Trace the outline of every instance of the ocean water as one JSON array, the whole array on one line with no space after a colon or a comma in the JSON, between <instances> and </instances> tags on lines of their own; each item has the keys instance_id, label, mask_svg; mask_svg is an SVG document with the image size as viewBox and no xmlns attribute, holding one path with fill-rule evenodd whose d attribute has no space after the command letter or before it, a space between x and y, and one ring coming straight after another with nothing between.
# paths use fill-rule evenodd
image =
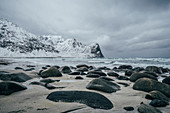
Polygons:
<instances>
[{"instance_id":1,"label":"ocean water","mask_svg":"<svg viewBox=\"0 0 170 113\"><path fill-rule=\"evenodd\" d=\"M121 65L132 65L134 67L143 67L145 68L147 66L156 66L160 67L169 68L170 70L170 58L53 58L49 57L51 58L0 58L0 59L4 59L9 60L13 62L24 63L35 65L49 65L68 66L76 66L78 64L85 64L94 66L98 67L105 66L110 68L117 67Z\"/></svg>"}]
</instances>

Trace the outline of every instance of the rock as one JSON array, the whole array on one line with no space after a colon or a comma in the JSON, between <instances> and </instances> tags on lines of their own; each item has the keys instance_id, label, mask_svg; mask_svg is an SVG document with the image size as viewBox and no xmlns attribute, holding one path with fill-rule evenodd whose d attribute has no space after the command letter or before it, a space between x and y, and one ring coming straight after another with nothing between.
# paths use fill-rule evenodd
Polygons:
<instances>
[{"instance_id":1,"label":"rock","mask_svg":"<svg viewBox=\"0 0 170 113\"><path fill-rule=\"evenodd\" d=\"M117 79L120 80L129 80L129 78L125 76L118 76Z\"/></svg>"},{"instance_id":2,"label":"rock","mask_svg":"<svg viewBox=\"0 0 170 113\"><path fill-rule=\"evenodd\" d=\"M88 68L86 67L79 67L81 68L77 68L76 71L85 72L83 71L88 71Z\"/></svg>"},{"instance_id":3,"label":"rock","mask_svg":"<svg viewBox=\"0 0 170 113\"><path fill-rule=\"evenodd\" d=\"M145 98L147 99L151 99L151 100L155 99L164 100L168 101L169 100L164 94L159 91L153 91L149 92L149 94L146 94Z\"/></svg>"},{"instance_id":4,"label":"rock","mask_svg":"<svg viewBox=\"0 0 170 113\"><path fill-rule=\"evenodd\" d=\"M130 65L121 65L117 68L120 69L132 69L132 66Z\"/></svg>"},{"instance_id":5,"label":"rock","mask_svg":"<svg viewBox=\"0 0 170 113\"><path fill-rule=\"evenodd\" d=\"M48 99L55 102L75 102L83 104L85 104L90 107L97 109L106 109L104 110L112 109L113 107L113 105L110 100L109 100L104 96L100 94L95 92L81 91L56 91L51 93L47 96L47 100Z\"/></svg>"},{"instance_id":6,"label":"rock","mask_svg":"<svg viewBox=\"0 0 170 113\"><path fill-rule=\"evenodd\" d=\"M122 82L116 82L119 84L124 85L124 87L130 86L129 85L129 84Z\"/></svg>"},{"instance_id":7,"label":"rock","mask_svg":"<svg viewBox=\"0 0 170 113\"><path fill-rule=\"evenodd\" d=\"M149 74L143 73L137 73L139 72L135 73L130 76L130 80L131 82L135 82L137 80L141 78L148 78L152 79L157 80L157 78Z\"/></svg>"},{"instance_id":8,"label":"rock","mask_svg":"<svg viewBox=\"0 0 170 113\"><path fill-rule=\"evenodd\" d=\"M28 69L24 69L24 71L31 71L36 69L34 68L30 68Z\"/></svg>"},{"instance_id":9,"label":"rock","mask_svg":"<svg viewBox=\"0 0 170 113\"><path fill-rule=\"evenodd\" d=\"M18 70L22 70L24 69L20 67L16 67L13 69Z\"/></svg>"},{"instance_id":10,"label":"rock","mask_svg":"<svg viewBox=\"0 0 170 113\"><path fill-rule=\"evenodd\" d=\"M107 75L109 76L118 77L120 75L114 72L108 72Z\"/></svg>"},{"instance_id":11,"label":"rock","mask_svg":"<svg viewBox=\"0 0 170 113\"><path fill-rule=\"evenodd\" d=\"M161 111L149 105L145 104L141 104L138 108L139 113L163 113Z\"/></svg>"},{"instance_id":12,"label":"rock","mask_svg":"<svg viewBox=\"0 0 170 113\"><path fill-rule=\"evenodd\" d=\"M162 80L162 84L163 83L170 85L170 76L165 78Z\"/></svg>"},{"instance_id":13,"label":"rock","mask_svg":"<svg viewBox=\"0 0 170 113\"><path fill-rule=\"evenodd\" d=\"M169 97L170 97L170 86L166 84L162 83L152 79L146 78L140 78L142 79L138 79L133 86L133 89L138 90L144 91L148 92L156 90L161 92L165 95Z\"/></svg>"},{"instance_id":14,"label":"rock","mask_svg":"<svg viewBox=\"0 0 170 113\"><path fill-rule=\"evenodd\" d=\"M120 90L120 86L115 83L102 79L95 79L91 81L86 87L88 89L96 90L108 93L116 92L116 91Z\"/></svg>"},{"instance_id":15,"label":"rock","mask_svg":"<svg viewBox=\"0 0 170 113\"><path fill-rule=\"evenodd\" d=\"M127 111L133 111L135 109L133 107L129 106L123 108Z\"/></svg>"},{"instance_id":16,"label":"rock","mask_svg":"<svg viewBox=\"0 0 170 113\"><path fill-rule=\"evenodd\" d=\"M25 65L28 67L37 67L34 65Z\"/></svg>"},{"instance_id":17,"label":"rock","mask_svg":"<svg viewBox=\"0 0 170 113\"><path fill-rule=\"evenodd\" d=\"M144 73L152 75L155 77L158 77L158 74L154 72L145 71L141 71L141 73Z\"/></svg>"},{"instance_id":18,"label":"rock","mask_svg":"<svg viewBox=\"0 0 170 113\"><path fill-rule=\"evenodd\" d=\"M153 100L149 103L149 104L154 107L164 107L170 104L166 101L155 99Z\"/></svg>"},{"instance_id":19,"label":"rock","mask_svg":"<svg viewBox=\"0 0 170 113\"><path fill-rule=\"evenodd\" d=\"M16 82L8 81L4 81L6 82L0 82L0 95L9 95L13 93L14 92L15 92L27 89L26 87L21 84L20 84Z\"/></svg>"},{"instance_id":20,"label":"rock","mask_svg":"<svg viewBox=\"0 0 170 113\"><path fill-rule=\"evenodd\" d=\"M70 68L71 67L65 66L59 68L60 72L65 73L63 74L67 74L71 72L72 72Z\"/></svg>"},{"instance_id":21,"label":"rock","mask_svg":"<svg viewBox=\"0 0 170 113\"><path fill-rule=\"evenodd\" d=\"M85 64L80 64L76 66L77 68L84 67L89 68L89 66Z\"/></svg>"},{"instance_id":22,"label":"rock","mask_svg":"<svg viewBox=\"0 0 170 113\"><path fill-rule=\"evenodd\" d=\"M46 65L45 67L52 67L50 65Z\"/></svg>"},{"instance_id":23,"label":"rock","mask_svg":"<svg viewBox=\"0 0 170 113\"><path fill-rule=\"evenodd\" d=\"M135 72L131 70L130 70L126 70L125 72L125 76L130 76Z\"/></svg>"},{"instance_id":24,"label":"rock","mask_svg":"<svg viewBox=\"0 0 170 113\"><path fill-rule=\"evenodd\" d=\"M76 76L75 79L83 80L82 79L84 78L80 76Z\"/></svg>"},{"instance_id":25,"label":"rock","mask_svg":"<svg viewBox=\"0 0 170 113\"><path fill-rule=\"evenodd\" d=\"M162 70L158 67L154 66L147 66L145 70L150 72L154 72L160 74L162 74Z\"/></svg>"},{"instance_id":26,"label":"rock","mask_svg":"<svg viewBox=\"0 0 170 113\"><path fill-rule=\"evenodd\" d=\"M57 65L52 66L55 67L58 69L61 67Z\"/></svg>"},{"instance_id":27,"label":"rock","mask_svg":"<svg viewBox=\"0 0 170 113\"><path fill-rule=\"evenodd\" d=\"M100 71L90 71L86 74L99 74L101 76L107 76L104 72Z\"/></svg>"},{"instance_id":28,"label":"rock","mask_svg":"<svg viewBox=\"0 0 170 113\"><path fill-rule=\"evenodd\" d=\"M72 66L69 67L72 69L76 69L76 67Z\"/></svg>"},{"instance_id":29,"label":"rock","mask_svg":"<svg viewBox=\"0 0 170 113\"><path fill-rule=\"evenodd\" d=\"M86 73L82 72L78 72L77 71L69 73L69 75L86 75Z\"/></svg>"},{"instance_id":30,"label":"rock","mask_svg":"<svg viewBox=\"0 0 170 113\"><path fill-rule=\"evenodd\" d=\"M169 71L169 69L167 68L160 67L161 71L164 73L168 73Z\"/></svg>"},{"instance_id":31,"label":"rock","mask_svg":"<svg viewBox=\"0 0 170 113\"><path fill-rule=\"evenodd\" d=\"M113 79L105 76L102 76L98 78L101 79L102 79L110 81L115 81Z\"/></svg>"},{"instance_id":32,"label":"rock","mask_svg":"<svg viewBox=\"0 0 170 113\"><path fill-rule=\"evenodd\" d=\"M90 73L86 75L86 77L93 78L99 78L101 76L98 74L92 74Z\"/></svg>"},{"instance_id":33,"label":"rock","mask_svg":"<svg viewBox=\"0 0 170 113\"><path fill-rule=\"evenodd\" d=\"M42 67L43 70L47 69L47 67Z\"/></svg>"},{"instance_id":34,"label":"rock","mask_svg":"<svg viewBox=\"0 0 170 113\"><path fill-rule=\"evenodd\" d=\"M13 81L20 82L24 82L28 80L33 79L31 77L24 73L7 73L5 74L0 74L0 79L4 81Z\"/></svg>"},{"instance_id":35,"label":"rock","mask_svg":"<svg viewBox=\"0 0 170 113\"><path fill-rule=\"evenodd\" d=\"M46 83L34 81L29 84L34 85L38 85L43 86L50 90L51 89L55 89L56 87L49 84L50 83Z\"/></svg>"},{"instance_id":36,"label":"rock","mask_svg":"<svg viewBox=\"0 0 170 113\"><path fill-rule=\"evenodd\" d=\"M50 67L49 69L42 71L40 76L43 78L52 77L61 77L62 75L60 71L55 67Z\"/></svg>"},{"instance_id":37,"label":"rock","mask_svg":"<svg viewBox=\"0 0 170 113\"><path fill-rule=\"evenodd\" d=\"M48 83L52 83L56 81L57 80L47 79L43 79L39 81L41 82Z\"/></svg>"},{"instance_id":38,"label":"rock","mask_svg":"<svg viewBox=\"0 0 170 113\"><path fill-rule=\"evenodd\" d=\"M132 70L138 72L145 70L144 69L143 67L142 67L136 67Z\"/></svg>"}]
</instances>

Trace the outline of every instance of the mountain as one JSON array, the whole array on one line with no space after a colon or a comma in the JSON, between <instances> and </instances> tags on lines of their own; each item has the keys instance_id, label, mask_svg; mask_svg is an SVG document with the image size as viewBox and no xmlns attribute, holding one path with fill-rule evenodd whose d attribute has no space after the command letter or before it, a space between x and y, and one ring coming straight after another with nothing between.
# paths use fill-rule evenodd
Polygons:
<instances>
[{"instance_id":1,"label":"mountain","mask_svg":"<svg viewBox=\"0 0 170 113\"><path fill-rule=\"evenodd\" d=\"M99 44L95 43L88 45L88 46L80 42L75 39L65 39L61 37L63 36L48 35L47 37L46 35L42 36L37 36L24 30L11 22L8 21L4 19L0 19L0 57L95 57L99 58L104 57L101 51Z\"/></svg>"}]
</instances>

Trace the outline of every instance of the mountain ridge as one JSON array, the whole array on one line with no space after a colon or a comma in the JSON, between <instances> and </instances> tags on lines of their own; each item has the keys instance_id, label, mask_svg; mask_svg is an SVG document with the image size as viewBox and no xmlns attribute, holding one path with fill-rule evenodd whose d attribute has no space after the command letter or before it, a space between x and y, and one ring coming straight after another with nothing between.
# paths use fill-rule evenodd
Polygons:
<instances>
[{"instance_id":1,"label":"mountain ridge","mask_svg":"<svg viewBox=\"0 0 170 113\"><path fill-rule=\"evenodd\" d=\"M96 58L100 58L104 57L101 51L100 47L98 43L94 43L88 46L80 42L75 39L65 39L61 37L63 36L53 35L47 35L37 36L33 34L28 32L15 24L5 19L0 19L0 48L1 54L0 52L0 57L85 57Z\"/></svg>"}]
</instances>

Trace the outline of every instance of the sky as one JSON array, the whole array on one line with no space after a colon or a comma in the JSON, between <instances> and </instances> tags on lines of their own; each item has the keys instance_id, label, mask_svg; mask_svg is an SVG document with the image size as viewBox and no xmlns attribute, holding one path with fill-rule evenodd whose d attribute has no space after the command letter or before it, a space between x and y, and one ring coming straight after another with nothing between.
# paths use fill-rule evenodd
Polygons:
<instances>
[{"instance_id":1,"label":"sky","mask_svg":"<svg viewBox=\"0 0 170 113\"><path fill-rule=\"evenodd\" d=\"M114 57L170 57L170 0L0 0L0 18L4 18L16 24L30 32L39 35L46 35L50 34L55 35L61 35L65 38L75 38L83 43L88 44L96 42L100 45L102 51L105 57L113 58Z\"/></svg>"}]
</instances>

